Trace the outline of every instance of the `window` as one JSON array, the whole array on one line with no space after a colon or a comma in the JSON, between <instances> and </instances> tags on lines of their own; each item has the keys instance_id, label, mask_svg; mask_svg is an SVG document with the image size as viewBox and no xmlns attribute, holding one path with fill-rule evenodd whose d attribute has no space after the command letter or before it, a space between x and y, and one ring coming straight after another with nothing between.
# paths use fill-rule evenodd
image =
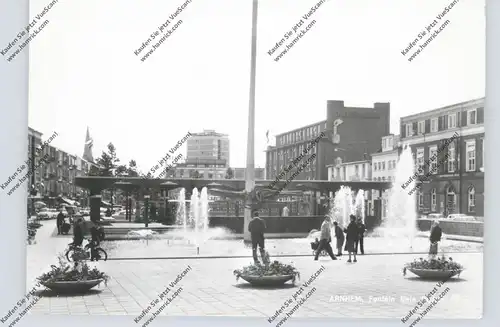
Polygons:
<instances>
[{"instance_id":1,"label":"window","mask_svg":"<svg viewBox=\"0 0 500 327\"><path fill-rule=\"evenodd\" d=\"M382 164L382 170L385 170L385 161L383 161Z\"/></svg>"},{"instance_id":2,"label":"window","mask_svg":"<svg viewBox=\"0 0 500 327\"><path fill-rule=\"evenodd\" d=\"M405 127L406 131L405 136L406 134L406 137L412 136L413 134L412 128L412 124L406 124Z\"/></svg>"},{"instance_id":3,"label":"window","mask_svg":"<svg viewBox=\"0 0 500 327\"><path fill-rule=\"evenodd\" d=\"M455 151L455 142L453 142L449 144L448 149L448 160L447 158L448 166L448 172L452 173L455 172L456 168Z\"/></svg>"},{"instance_id":4,"label":"window","mask_svg":"<svg viewBox=\"0 0 500 327\"><path fill-rule=\"evenodd\" d=\"M425 121L419 121L417 127L418 134L424 134L425 132Z\"/></svg>"},{"instance_id":5,"label":"window","mask_svg":"<svg viewBox=\"0 0 500 327\"><path fill-rule=\"evenodd\" d=\"M475 140L471 141L467 141L466 146L466 156L467 160L466 165L466 171L475 171L476 164L475 157Z\"/></svg>"},{"instance_id":6,"label":"window","mask_svg":"<svg viewBox=\"0 0 500 327\"><path fill-rule=\"evenodd\" d=\"M393 148L393 140L391 137L388 141L389 145L388 146L389 148Z\"/></svg>"},{"instance_id":7,"label":"window","mask_svg":"<svg viewBox=\"0 0 500 327\"><path fill-rule=\"evenodd\" d=\"M431 121L430 126L430 130L431 134L433 132L437 132L438 130L438 118L432 118Z\"/></svg>"},{"instance_id":8,"label":"window","mask_svg":"<svg viewBox=\"0 0 500 327\"><path fill-rule=\"evenodd\" d=\"M374 171L377 171L377 163L373 163L375 164L373 165Z\"/></svg>"},{"instance_id":9,"label":"window","mask_svg":"<svg viewBox=\"0 0 500 327\"><path fill-rule=\"evenodd\" d=\"M393 160L393 166L395 170L396 167L396 160Z\"/></svg>"},{"instance_id":10,"label":"window","mask_svg":"<svg viewBox=\"0 0 500 327\"><path fill-rule=\"evenodd\" d=\"M481 141L482 147L482 153L481 164L481 168L485 169L484 168L484 145L485 141L484 143L484 137Z\"/></svg>"},{"instance_id":11,"label":"window","mask_svg":"<svg viewBox=\"0 0 500 327\"><path fill-rule=\"evenodd\" d=\"M475 190L473 186L471 186L468 190L468 210L469 212L473 212L475 208Z\"/></svg>"},{"instance_id":12,"label":"window","mask_svg":"<svg viewBox=\"0 0 500 327\"><path fill-rule=\"evenodd\" d=\"M388 161L388 170L391 170L392 168L392 161Z\"/></svg>"},{"instance_id":13,"label":"window","mask_svg":"<svg viewBox=\"0 0 500 327\"><path fill-rule=\"evenodd\" d=\"M423 207L424 203L423 198L424 198L423 193L424 192L420 191L419 190L417 200L418 206L419 208Z\"/></svg>"},{"instance_id":14,"label":"window","mask_svg":"<svg viewBox=\"0 0 500 327\"><path fill-rule=\"evenodd\" d=\"M432 189L431 194L431 211L434 212L436 211L437 202L437 198L436 189Z\"/></svg>"},{"instance_id":15,"label":"window","mask_svg":"<svg viewBox=\"0 0 500 327\"><path fill-rule=\"evenodd\" d=\"M416 159L416 163L417 167L419 170L419 174L423 174L424 172L424 148L418 148L417 150Z\"/></svg>"},{"instance_id":16,"label":"window","mask_svg":"<svg viewBox=\"0 0 500 327\"><path fill-rule=\"evenodd\" d=\"M439 169L438 165L437 154L437 146L433 146L429 148L429 172L430 174L434 174L438 173L438 169Z\"/></svg>"},{"instance_id":17,"label":"window","mask_svg":"<svg viewBox=\"0 0 500 327\"><path fill-rule=\"evenodd\" d=\"M457 116L455 113L453 114L448 115L448 129L456 128L456 120Z\"/></svg>"},{"instance_id":18,"label":"window","mask_svg":"<svg viewBox=\"0 0 500 327\"><path fill-rule=\"evenodd\" d=\"M472 110L468 111L467 116L467 125L472 125L476 124L477 113L475 108Z\"/></svg>"}]
</instances>

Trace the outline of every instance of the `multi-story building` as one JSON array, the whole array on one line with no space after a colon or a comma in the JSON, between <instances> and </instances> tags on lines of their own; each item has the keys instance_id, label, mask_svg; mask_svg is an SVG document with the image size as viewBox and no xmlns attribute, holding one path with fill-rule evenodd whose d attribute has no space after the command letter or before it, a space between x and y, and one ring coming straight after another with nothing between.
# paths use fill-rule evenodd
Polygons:
<instances>
[{"instance_id":1,"label":"multi-story building","mask_svg":"<svg viewBox=\"0 0 500 327\"><path fill-rule=\"evenodd\" d=\"M341 160L337 160L336 164L327 165L328 171L328 180L333 181L368 181L372 180L371 164L370 160L357 161L353 162L342 162Z\"/></svg>"},{"instance_id":2,"label":"multi-story building","mask_svg":"<svg viewBox=\"0 0 500 327\"><path fill-rule=\"evenodd\" d=\"M215 132L214 130L205 130L201 133L193 133L187 140L187 150L186 163L191 164L196 164L205 165L205 162L217 161L219 163L224 162L226 168L229 167L230 161L229 139L228 135Z\"/></svg>"},{"instance_id":3,"label":"multi-story building","mask_svg":"<svg viewBox=\"0 0 500 327\"><path fill-rule=\"evenodd\" d=\"M257 167L255 168L254 169L254 178L257 180L264 180L266 179L265 170L266 169ZM233 168L234 174L234 179L240 179L244 180L245 178L245 176L246 168Z\"/></svg>"},{"instance_id":4,"label":"multi-story building","mask_svg":"<svg viewBox=\"0 0 500 327\"><path fill-rule=\"evenodd\" d=\"M178 163L175 167L171 169L167 172L166 176L172 178L193 178L216 179L224 179L226 175L227 169L227 163L225 159L200 159L194 160L192 157L190 161L186 160L186 161L182 163Z\"/></svg>"},{"instance_id":5,"label":"multi-story building","mask_svg":"<svg viewBox=\"0 0 500 327\"><path fill-rule=\"evenodd\" d=\"M457 213L463 213L478 216L484 216L484 97L401 118L401 141L403 146L410 145L417 168L423 168L417 183L420 187L417 191L417 206L420 213L437 212L446 214Z\"/></svg>"},{"instance_id":6,"label":"multi-story building","mask_svg":"<svg viewBox=\"0 0 500 327\"><path fill-rule=\"evenodd\" d=\"M314 154L316 155L295 179L302 180L328 180L328 165L335 163L338 157L344 162L349 162L367 160L370 153L375 152L380 146L379 141L382 136L389 134L390 108L390 103L375 103L373 108L355 107L346 107L343 101L328 100L327 105L327 116L325 120L290 131L276 136L276 145L268 147L266 155L266 179L275 179L282 171L284 167L289 165L311 142L324 133L315 146L311 148L305 156L304 161ZM287 175L292 175L295 171L290 171Z\"/></svg>"},{"instance_id":7,"label":"multi-story building","mask_svg":"<svg viewBox=\"0 0 500 327\"><path fill-rule=\"evenodd\" d=\"M372 179L375 181L389 181L394 182L395 178L396 168L399 158L400 151L399 142L399 135L390 134L382 138L380 151L371 154L372 160L371 164L372 170ZM376 191L372 191L372 199L381 199L381 215L382 219L386 219L389 209L388 203L389 197L389 192L388 190L380 194L380 192L375 190Z\"/></svg>"},{"instance_id":8,"label":"multi-story building","mask_svg":"<svg viewBox=\"0 0 500 327\"><path fill-rule=\"evenodd\" d=\"M36 149L39 148L42 143L42 133L33 129L28 126L28 157L30 164L29 170L34 172L32 173L30 180L26 182L29 183L29 187L27 188L28 192L32 191L32 187L36 188L40 186L41 176L40 169L35 169L36 166L38 166L38 161L39 159L36 154Z\"/></svg>"},{"instance_id":9,"label":"multi-story building","mask_svg":"<svg viewBox=\"0 0 500 327\"><path fill-rule=\"evenodd\" d=\"M399 156L399 149L398 145L399 141L399 135L394 135L393 134L386 136L382 137L382 142L381 146L380 151L371 154L372 162L371 160L372 170L372 177L374 181L393 181L395 176L396 166Z\"/></svg>"},{"instance_id":10,"label":"multi-story building","mask_svg":"<svg viewBox=\"0 0 500 327\"><path fill-rule=\"evenodd\" d=\"M35 149L40 147L43 141L42 136L43 134L29 127L29 145L28 156L35 165L39 167L33 170L31 185L34 185L37 192L37 196L53 198L62 197L74 199L78 199L84 197L85 190L81 189L74 184L75 177L88 175L91 165L96 165L76 156L68 153L49 144L45 145L40 154L36 155ZM43 157L45 162L39 164Z\"/></svg>"}]
</instances>

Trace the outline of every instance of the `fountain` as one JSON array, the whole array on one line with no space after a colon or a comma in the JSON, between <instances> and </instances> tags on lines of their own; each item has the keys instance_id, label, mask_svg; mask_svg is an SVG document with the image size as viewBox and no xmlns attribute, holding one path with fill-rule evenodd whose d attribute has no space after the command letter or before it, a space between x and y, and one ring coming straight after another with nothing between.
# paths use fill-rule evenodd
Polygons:
<instances>
[{"instance_id":1,"label":"fountain","mask_svg":"<svg viewBox=\"0 0 500 327\"><path fill-rule=\"evenodd\" d=\"M403 151L396 167L395 178L393 186L389 191L388 208L387 218L382 223L380 227L376 231L376 235L392 239L398 238L399 239L404 238L409 240L411 249L417 232L416 221L417 221L415 192L410 195L408 194L414 189L415 184L413 179L405 188L401 187L407 184L410 179L414 174L415 165L410 147L406 147Z\"/></svg>"},{"instance_id":2,"label":"fountain","mask_svg":"<svg viewBox=\"0 0 500 327\"><path fill-rule=\"evenodd\" d=\"M197 253L199 254L200 246L210 239L223 238L227 237L228 231L223 228L209 228L209 203L211 202L208 197L208 191L205 186L200 193L197 188L193 189L190 200L185 200L185 189L180 189L178 200L170 200L170 202L177 202L178 204L176 215L176 224L183 227L179 230L168 234L187 240L188 244L194 243L197 249ZM186 209L188 202L189 204L189 210Z\"/></svg>"},{"instance_id":3,"label":"fountain","mask_svg":"<svg viewBox=\"0 0 500 327\"><path fill-rule=\"evenodd\" d=\"M353 214L360 218L364 224L365 216L365 191L363 190L359 190L355 198L354 211L356 212Z\"/></svg>"}]
</instances>

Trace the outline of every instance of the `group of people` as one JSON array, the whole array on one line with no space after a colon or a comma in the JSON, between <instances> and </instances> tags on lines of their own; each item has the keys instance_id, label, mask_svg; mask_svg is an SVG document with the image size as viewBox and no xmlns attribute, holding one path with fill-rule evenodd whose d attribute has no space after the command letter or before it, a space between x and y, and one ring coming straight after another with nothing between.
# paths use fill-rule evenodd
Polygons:
<instances>
[{"instance_id":1,"label":"group of people","mask_svg":"<svg viewBox=\"0 0 500 327\"><path fill-rule=\"evenodd\" d=\"M90 230L92 247L91 254L91 259L94 259L97 255L93 249L97 247L104 238L105 236L103 227L96 223L90 222ZM73 227L73 241L70 245L77 246L81 247L84 239L84 221L82 217L78 217L74 222ZM58 235L66 233L65 229L66 225L70 226L66 221L63 209L61 208L56 220Z\"/></svg>"},{"instance_id":2,"label":"group of people","mask_svg":"<svg viewBox=\"0 0 500 327\"><path fill-rule=\"evenodd\" d=\"M358 262L356 256L358 252L358 245L361 254L364 254L364 238L366 230L366 227L360 218L356 219L356 215L350 215L350 222L348 226L343 229L339 226L337 221L333 222L336 241L337 256L342 256L343 249L348 252L349 256L348 262L352 262L352 254L354 257L354 262ZM330 245L331 241L331 221L329 216L326 216L321 226L320 239L316 238L316 240L312 245L313 249L315 249L315 255L314 260L318 260L319 255L322 251L326 251L333 260L337 260Z\"/></svg>"},{"instance_id":3,"label":"group of people","mask_svg":"<svg viewBox=\"0 0 500 327\"><path fill-rule=\"evenodd\" d=\"M341 257L345 240L345 246L344 250L348 252L349 256L348 262L352 262L351 255L354 255L354 262L358 262L356 256L359 247L361 254L364 254L364 238L366 230L365 226L360 218L356 219L356 216L350 214L350 223L343 231L336 221L334 222L337 251L337 255ZM248 230L251 234L252 250L253 259L255 264L259 264L257 249L258 248L264 263L268 258L265 249L265 242L264 233L266 229L266 224L264 220L259 217L259 213L256 210L252 215L252 219L248 226ZM328 253L333 260L337 260L330 245L331 241L331 222L329 216L326 216L321 226L320 237L314 244L316 250L314 260L318 260L319 254L324 250Z\"/></svg>"}]
</instances>

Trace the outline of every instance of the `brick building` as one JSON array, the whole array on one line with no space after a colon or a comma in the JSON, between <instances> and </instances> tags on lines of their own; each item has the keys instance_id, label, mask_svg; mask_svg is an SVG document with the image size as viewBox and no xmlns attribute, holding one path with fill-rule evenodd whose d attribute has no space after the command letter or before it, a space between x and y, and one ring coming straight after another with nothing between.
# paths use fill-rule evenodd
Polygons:
<instances>
[{"instance_id":1,"label":"brick building","mask_svg":"<svg viewBox=\"0 0 500 327\"><path fill-rule=\"evenodd\" d=\"M380 141L382 137L389 134L390 116L390 103L375 103L373 108L351 107L346 107L343 101L329 100L327 104L327 114L325 120L276 135L276 145L268 147L266 151L266 179L273 180L282 172L283 168L293 161L309 143L324 132L324 136L319 141L307 154L303 160L307 160L312 154L316 156L295 179L300 180L328 180L328 170L327 166L333 164L338 157L344 162L367 160L370 153L375 152L380 148ZM291 171L281 180L284 180L295 172Z\"/></svg>"},{"instance_id":2,"label":"brick building","mask_svg":"<svg viewBox=\"0 0 500 327\"><path fill-rule=\"evenodd\" d=\"M410 145L417 168L422 166L423 170L422 175L427 174L430 168L432 173L426 181L419 181L422 185L417 195L417 206L420 213L436 212L445 214L458 213L463 213L476 216L484 216L484 210L484 97L401 118L401 144ZM458 136L442 151L438 154L436 160L427 164L426 163L448 139L452 138L454 134Z\"/></svg>"}]
</instances>

